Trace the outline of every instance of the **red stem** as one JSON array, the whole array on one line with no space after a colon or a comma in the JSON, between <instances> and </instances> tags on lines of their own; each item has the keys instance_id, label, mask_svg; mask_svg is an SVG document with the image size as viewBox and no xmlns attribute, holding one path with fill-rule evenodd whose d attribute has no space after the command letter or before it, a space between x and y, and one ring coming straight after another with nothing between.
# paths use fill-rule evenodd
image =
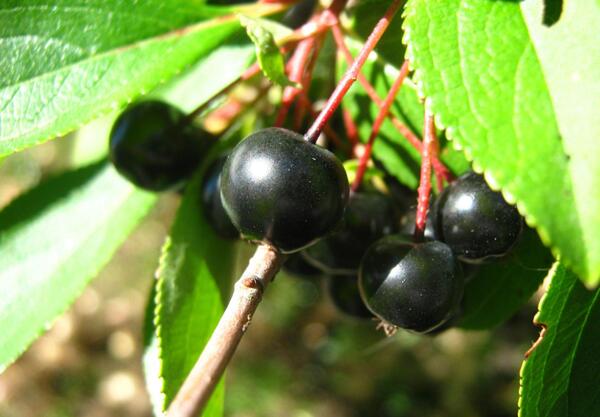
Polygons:
<instances>
[{"instance_id":1,"label":"red stem","mask_svg":"<svg viewBox=\"0 0 600 417\"><path fill-rule=\"evenodd\" d=\"M358 130L356 124L355 124L351 114L347 109L343 109L342 116L343 114L343 120L347 136L353 147L359 144L359 139Z\"/></svg>"},{"instance_id":2,"label":"red stem","mask_svg":"<svg viewBox=\"0 0 600 417\"><path fill-rule=\"evenodd\" d=\"M345 152L349 153L347 147L344 143L340 137L330 126L326 125L324 128L324 131L328 138L339 148L344 149ZM298 96L298 99L302 106L308 110L311 117L315 118L318 116L317 112L313 109L313 104L307 96L303 93Z\"/></svg>"},{"instance_id":3,"label":"red stem","mask_svg":"<svg viewBox=\"0 0 600 417\"><path fill-rule=\"evenodd\" d=\"M389 112L389 110L395 99L409 71L408 61L405 61L401 68L399 73L383 103L373 125L370 137L360 158L354 181L352 185L352 190L356 192L359 188L365 173L367 165L371 155L374 142L378 135L382 124Z\"/></svg>"},{"instance_id":4,"label":"red stem","mask_svg":"<svg viewBox=\"0 0 600 417\"><path fill-rule=\"evenodd\" d=\"M315 45L315 38L308 38L299 42L299 43L288 63L289 71L289 79L294 82L299 83L303 82L306 64ZM284 90L282 100L282 104L275 121L274 126L281 127L285 121L291 105L301 89L291 86L287 86Z\"/></svg>"},{"instance_id":5,"label":"red stem","mask_svg":"<svg viewBox=\"0 0 600 417\"><path fill-rule=\"evenodd\" d=\"M379 21L374 28L356 59L350 67L328 100L325 106L303 138L311 143L315 143L324 127L339 106L344 96L355 81L360 70L366 61L369 55L375 47L385 32L394 16L400 7L402 0L393 0L384 15Z\"/></svg>"},{"instance_id":6,"label":"red stem","mask_svg":"<svg viewBox=\"0 0 600 417\"><path fill-rule=\"evenodd\" d=\"M416 218L416 225L414 235L415 241L422 241L424 236L431 189L431 167L432 157L434 153L434 148L437 141L435 130L434 118L429 109L427 103L425 103L424 140L421 155L421 160L420 183L418 188L418 192Z\"/></svg>"},{"instance_id":7,"label":"red stem","mask_svg":"<svg viewBox=\"0 0 600 417\"><path fill-rule=\"evenodd\" d=\"M421 140L403 123L395 116L391 113L388 113L388 117L394 126L408 141L417 151L421 152L422 144ZM353 62L353 58L345 42L341 28L337 20L332 27L332 32L337 46L344 56L349 65ZM367 94L374 103L380 108L383 104L383 100L381 99L372 85L362 74L358 74L358 80ZM433 167L436 173L436 178L449 182L454 178L450 172L436 156L432 161ZM331 20L336 17L330 16Z\"/></svg>"}]
</instances>

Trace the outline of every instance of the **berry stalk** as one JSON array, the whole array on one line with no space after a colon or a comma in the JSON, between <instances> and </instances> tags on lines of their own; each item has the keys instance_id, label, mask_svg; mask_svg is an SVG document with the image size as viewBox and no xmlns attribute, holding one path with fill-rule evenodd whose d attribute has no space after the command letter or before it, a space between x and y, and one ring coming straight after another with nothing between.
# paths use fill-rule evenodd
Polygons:
<instances>
[{"instance_id":1,"label":"berry stalk","mask_svg":"<svg viewBox=\"0 0 600 417\"><path fill-rule=\"evenodd\" d=\"M349 89L356 80L358 75L368 56L373 50L389 26L391 21L399 9L402 2L401 0L393 0L383 16L376 25L368 38L359 54L331 95L322 111L304 136L305 140L315 144L325 125L339 106L343 98Z\"/></svg>"},{"instance_id":2,"label":"berry stalk","mask_svg":"<svg viewBox=\"0 0 600 417\"><path fill-rule=\"evenodd\" d=\"M408 73L409 69L408 61L405 61L399 73L383 103L373 125L371 133L362 155L361 156L359 161L355 179L352 185L352 190L356 192L359 188L365 173L368 162L371 156L373 144L379 133L382 124L389 112L389 110L395 99Z\"/></svg>"},{"instance_id":3,"label":"berry stalk","mask_svg":"<svg viewBox=\"0 0 600 417\"><path fill-rule=\"evenodd\" d=\"M416 225L414 235L415 241L423 241L431 189L431 168L432 156L434 152L434 147L437 140L435 130L435 125L433 115L425 102L424 135L421 157L420 184L419 183L418 192L416 218Z\"/></svg>"},{"instance_id":4,"label":"berry stalk","mask_svg":"<svg viewBox=\"0 0 600 417\"><path fill-rule=\"evenodd\" d=\"M401 135L405 137L408 141L417 151L422 152L422 141L403 123L393 114L388 112L387 116ZM353 58L345 42L343 33L339 23L334 15L329 17L336 20L332 27L332 33L338 50L342 53L346 61L349 65L353 62ZM369 97L378 107L382 107L383 101L373 86L362 74L358 74L358 80L361 85ZM438 158L434 156L432 160L432 164L439 182L443 180L450 182L453 178L452 174Z\"/></svg>"},{"instance_id":5,"label":"berry stalk","mask_svg":"<svg viewBox=\"0 0 600 417\"><path fill-rule=\"evenodd\" d=\"M195 417L200 415L217 384L221 378L243 335L249 326L254 313L260 302L265 289L272 280L279 270L285 258L278 250L264 244L258 246L246 269L235 285L233 294L225 311L211 337L193 368L166 412L166 417Z\"/></svg>"}]
</instances>

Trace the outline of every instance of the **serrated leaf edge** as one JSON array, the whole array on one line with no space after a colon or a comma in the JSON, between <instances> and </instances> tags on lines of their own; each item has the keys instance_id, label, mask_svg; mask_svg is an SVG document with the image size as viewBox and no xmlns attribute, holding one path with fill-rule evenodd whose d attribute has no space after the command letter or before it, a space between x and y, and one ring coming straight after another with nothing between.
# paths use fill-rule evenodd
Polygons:
<instances>
[{"instance_id":1,"label":"serrated leaf edge","mask_svg":"<svg viewBox=\"0 0 600 417\"><path fill-rule=\"evenodd\" d=\"M163 276L164 271L167 267L167 261L172 244L172 240L170 235L167 235L163 244L159 260L159 264L155 273L156 285L155 303L153 323L154 325L154 334L157 340L157 351L159 363L159 376L158 374L160 388L162 409L164 412L167 406L163 368L164 361L162 341L162 327L160 319L163 307L162 300L164 284L166 286L166 281Z\"/></svg>"},{"instance_id":2,"label":"serrated leaf edge","mask_svg":"<svg viewBox=\"0 0 600 417\"><path fill-rule=\"evenodd\" d=\"M406 55L414 74L412 78L417 88L418 95L425 100L425 105L428 105L434 113L434 117L437 128L444 130L447 138L450 142L455 150L463 153L468 162L470 162L474 171L483 175L486 181L493 190L501 192L503 196L509 203L514 204L519 212L524 218L527 225L535 229L540 237L542 242L551 252L555 259L561 259L563 265L575 269L579 269L575 263L564 257L559 247L553 244L548 229L538 223L537 219L529 212L527 204L522 201L517 201L514 195L507 190L501 187L492 172L483 168L475 159L472 154L472 148L459 143L453 127L448 127L444 121L443 116L435 112L436 104L432 98L425 95L423 90L422 71L414 65L415 61L410 38L410 30L406 22L411 16L409 6L413 2L409 0L405 5L402 17L404 21L402 26L404 33L402 41L406 47ZM596 288L599 282L600 277L593 277L592 282L582 280L585 286L591 289Z\"/></svg>"},{"instance_id":3,"label":"serrated leaf edge","mask_svg":"<svg viewBox=\"0 0 600 417\"><path fill-rule=\"evenodd\" d=\"M41 75L1 88L15 87L32 81L45 78L75 66L119 53L131 49L135 49L155 43L163 42L185 36L217 25L236 21L236 8L230 14L214 17L209 20L175 29L166 33L142 40L136 43L119 47L97 54L93 55L88 58ZM73 127L38 139L28 144L22 144L8 147L5 151L0 153L0 157L6 156L43 143L56 138L64 136L69 133L80 128L94 120L107 115L131 103L135 98L142 97L147 94L146 88L153 89L162 85L186 70L196 62L193 61L176 69L167 76L162 78L157 83L150 83L136 94L124 98L120 100L116 100L97 111L92 113L78 124ZM239 7L245 14L253 16L263 16L278 12L282 9L281 5L264 3L259 10L250 6ZM9 142L27 135L32 131L14 136L1 137L1 142Z\"/></svg>"},{"instance_id":4,"label":"serrated leaf edge","mask_svg":"<svg viewBox=\"0 0 600 417\"><path fill-rule=\"evenodd\" d=\"M533 324L536 325L542 324L539 321L539 317L540 315L550 289L553 284L553 279L560 263L559 261L555 261L549 271L547 275L544 279L544 283L548 282L546 290L540 299L538 304L537 311L533 319ZM518 417L522 417L521 410L522 401L523 385L523 375L526 364L528 359L525 358L522 363L519 372L519 380L518 403L517 402L518 410Z\"/></svg>"}]
</instances>

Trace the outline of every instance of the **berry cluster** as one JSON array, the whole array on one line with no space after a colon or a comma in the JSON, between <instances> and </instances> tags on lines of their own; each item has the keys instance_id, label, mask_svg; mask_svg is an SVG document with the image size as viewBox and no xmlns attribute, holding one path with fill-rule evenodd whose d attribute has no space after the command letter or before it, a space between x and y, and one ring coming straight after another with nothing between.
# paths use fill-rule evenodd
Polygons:
<instances>
[{"instance_id":1,"label":"berry cluster","mask_svg":"<svg viewBox=\"0 0 600 417\"><path fill-rule=\"evenodd\" d=\"M238 144L227 156L217 157L205 174L201 196L206 216L218 235L224 238L238 238L270 245L291 256L285 267L292 274L303 276L328 275L330 298L346 314L360 318L376 316L388 324L418 332L431 332L457 315L464 287L463 265L485 263L506 255L518 240L522 227L522 220L517 210L503 199L502 195L491 190L480 175L470 172L458 178L442 191L428 212L423 241L414 238L416 208L408 202L416 197L409 192L393 193L399 186L391 181L384 191L364 184L360 190L350 192L346 171L338 158L328 150L305 140L301 135L283 128L268 128L257 131ZM196 168L215 139L203 129L185 123L183 114L165 103L152 101L138 104L126 110L116 121L110 140L111 159L122 174L139 186L153 190L163 190L181 184Z\"/></svg>"}]
</instances>

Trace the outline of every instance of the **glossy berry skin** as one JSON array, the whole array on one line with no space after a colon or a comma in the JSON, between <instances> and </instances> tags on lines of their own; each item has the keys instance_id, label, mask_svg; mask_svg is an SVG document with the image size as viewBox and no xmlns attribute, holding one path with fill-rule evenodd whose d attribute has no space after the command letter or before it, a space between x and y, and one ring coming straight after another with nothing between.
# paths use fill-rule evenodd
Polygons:
<instances>
[{"instance_id":1,"label":"glossy berry skin","mask_svg":"<svg viewBox=\"0 0 600 417\"><path fill-rule=\"evenodd\" d=\"M298 251L313 243L331 231L341 219L348 199L349 187L346 174L340 161L329 151L306 141L297 133L282 128L267 128L254 133L237 145L231 153L223 169L221 180L221 196L223 204L233 223L245 239L269 243L284 253Z\"/></svg>"},{"instance_id":2,"label":"glossy berry skin","mask_svg":"<svg viewBox=\"0 0 600 417\"><path fill-rule=\"evenodd\" d=\"M406 213L400 220L400 233L413 237L416 226L416 206L411 206ZM427 216L424 234L424 238L427 240L436 240L435 224L436 220L435 215L435 211L432 209L433 203L427 213Z\"/></svg>"},{"instance_id":3,"label":"glossy berry skin","mask_svg":"<svg viewBox=\"0 0 600 417\"><path fill-rule=\"evenodd\" d=\"M220 193L220 176L227 157L223 156L214 161L209 168L204 178L202 188L202 203L204 212L210 224L217 235L225 239L234 239L239 238L239 232L232 223L222 204Z\"/></svg>"},{"instance_id":4,"label":"glossy berry skin","mask_svg":"<svg viewBox=\"0 0 600 417\"><path fill-rule=\"evenodd\" d=\"M336 308L346 316L358 319L370 319L374 316L365 305L361 298L358 286L358 278L356 274L354 275L341 275L329 276L327 288L329 297Z\"/></svg>"},{"instance_id":5,"label":"glossy berry skin","mask_svg":"<svg viewBox=\"0 0 600 417\"><path fill-rule=\"evenodd\" d=\"M298 252L290 255L283 265L282 270L289 275L300 278L311 278L318 277L322 275L322 271L314 267L305 260L301 252Z\"/></svg>"},{"instance_id":6,"label":"glossy berry skin","mask_svg":"<svg viewBox=\"0 0 600 417\"><path fill-rule=\"evenodd\" d=\"M436 203L436 231L438 238L450 246L459 259L465 262L479 263L491 260L506 255L515 244L522 230L522 219L515 207L508 204L500 193L492 191L481 176L470 172L461 176L441 193Z\"/></svg>"},{"instance_id":7,"label":"glossy berry skin","mask_svg":"<svg viewBox=\"0 0 600 417\"><path fill-rule=\"evenodd\" d=\"M402 235L392 235L381 239L371 246L363 258L359 274L359 286L363 300L371 312L383 320L398 327L422 333L430 331L446 322L456 310L462 298L464 283L461 269L455 256L447 245L437 240L423 243L413 243L409 237Z\"/></svg>"},{"instance_id":8,"label":"glossy berry skin","mask_svg":"<svg viewBox=\"0 0 600 417\"><path fill-rule=\"evenodd\" d=\"M154 191L162 191L180 185L197 167L203 155L215 140L210 134L190 125L181 126L184 115L180 110L166 103L158 101L144 101L130 106L117 118L110 133L109 150L110 158L118 172L139 187Z\"/></svg>"},{"instance_id":9,"label":"glossy berry skin","mask_svg":"<svg viewBox=\"0 0 600 417\"><path fill-rule=\"evenodd\" d=\"M350 195L348 204L341 223L335 231L315 244L306 249L304 253L307 260L316 267L329 274L357 274L362 257L370 245L383 236L397 232L399 216L392 199L380 192L355 192Z\"/></svg>"}]
</instances>

